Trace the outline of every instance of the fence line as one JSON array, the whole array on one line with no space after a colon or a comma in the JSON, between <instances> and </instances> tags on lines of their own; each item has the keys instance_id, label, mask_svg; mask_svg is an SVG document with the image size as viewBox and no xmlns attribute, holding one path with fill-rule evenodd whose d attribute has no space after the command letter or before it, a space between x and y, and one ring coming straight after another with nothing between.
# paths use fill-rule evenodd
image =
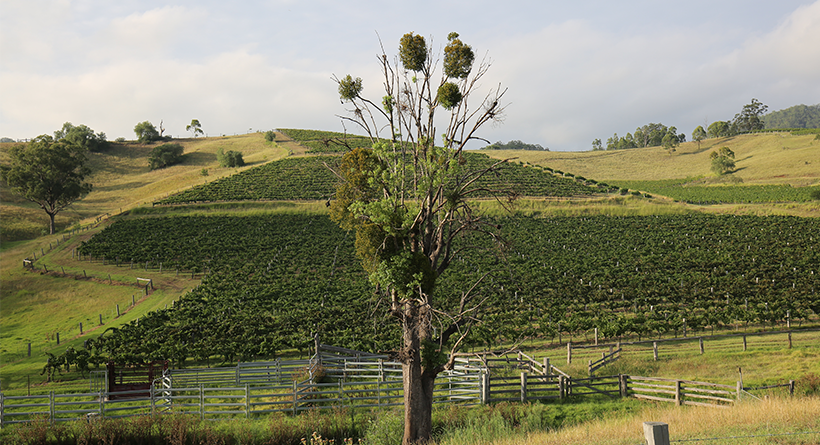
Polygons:
<instances>
[{"instance_id":1,"label":"fence line","mask_svg":"<svg viewBox=\"0 0 820 445\"><path fill-rule=\"evenodd\" d=\"M748 348L748 337L758 337L782 335L786 338L775 342L783 345L787 348L793 348L793 335L797 334L820 331L820 328L803 328L801 329L790 329L786 330L745 333L719 334L705 336L687 337L683 337L626 342L621 342L592 345L579 345L572 342L567 342L567 364L571 364L573 359L577 354L573 353L578 350L582 351L608 348L611 354L614 348L620 350L625 346L631 346L652 345L654 358L658 361L660 346L664 343L677 343L698 342L701 354L705 353L706 345L705 347L706 340L717 340L735 338L740 339L739 347L746 352ZM728 346L722 345L717 348L725 348Z\"/></svg>"}]
</instances>

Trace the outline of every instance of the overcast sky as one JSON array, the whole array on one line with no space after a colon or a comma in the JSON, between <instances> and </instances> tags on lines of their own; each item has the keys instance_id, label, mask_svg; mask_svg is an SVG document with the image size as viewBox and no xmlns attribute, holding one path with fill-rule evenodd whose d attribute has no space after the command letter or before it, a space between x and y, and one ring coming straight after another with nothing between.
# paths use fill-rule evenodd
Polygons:
<instances>
[{"instance_id":1,"label":"overcast sky","mask_svg":"<svg viewBox=\"0 0 820 445\"><path fill-rule=\"evenodd\" d=\"M521 140L558 150L589 150L593 139L625 134L650 121L676 127L690 139L694 127L731 118L755 97L774 111L795 105L820 103L820 0L563 1L415 1L411 2L278 0L265 1L35 0L1 0L0 17L0 137L29 138L59 129L67 121L107 133L108 138L134 138L133 125L145 120L164 125L167 134L186 136L185 127L195 117L210 136L276 128L343 130L337 115L344 112L331 76L350 74L364 79L364 95L378 100L383 94L378 70L379 36L389 54L395 54L400 36L410 31L432 39L433 48L441 50L448 33L455 30L479 57L488 56L493 66L482 84L486 90L500 83L508 88L506 121L501 125L486 128L480 135L491 141Z\"/></svg>"}]
</instances>

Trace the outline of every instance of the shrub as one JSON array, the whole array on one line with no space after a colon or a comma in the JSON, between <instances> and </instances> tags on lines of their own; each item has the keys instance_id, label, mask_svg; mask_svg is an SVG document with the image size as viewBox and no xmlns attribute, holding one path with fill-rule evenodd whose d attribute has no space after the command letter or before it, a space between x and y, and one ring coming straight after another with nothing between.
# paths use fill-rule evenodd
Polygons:
<instances>
[{"instance_id":1,"label":"shrub","mask_svg":"<svg viewBox=\"0 0 820 445\"><path fill-rule=\"evenodd\" d=\"M230 150L226 152L220 148L217 153L217 157L220 167L240 167L245 165L241 152Z\"/></svg>"},{"instance_id":2,"label":"shrub","mask_svg":"<svg viewBox=\"0 0 820 445\"><path fill-rule=\"evenodd\" d=\"M270 130L265 133L265 140L269 142L273 142L275 139L275 134L274 130Z\"/></svg>"},{"instance_id":3,"label":"shrub","mask_svg":"<svg viewBox=\"0 0 820 445\"><path fill-rule=\"evenodd\" d=\"M183 148L180 144L174 143L169 143L160 145L154 148L149 158L149 166L151 170L162 168L182 162Z\"/></svg>"}]
</instances>

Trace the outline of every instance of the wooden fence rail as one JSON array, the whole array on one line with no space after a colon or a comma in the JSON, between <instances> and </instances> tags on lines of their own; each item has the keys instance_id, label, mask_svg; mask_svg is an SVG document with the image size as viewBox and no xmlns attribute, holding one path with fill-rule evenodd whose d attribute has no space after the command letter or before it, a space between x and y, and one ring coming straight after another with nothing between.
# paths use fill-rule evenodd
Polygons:
<instances>
[{"instance_id":1,"label":"wooden fence rail","mask_svg":"<svg viewBox=\"0 0 820 445\"><path fill-rule=\"evenodd\" d=\"M634 376L628 376L630 396L641 399L665 402L672 402L678 405L688 405L722 407L732 406L739 399L742 389L739 384L734 386L703 382Z\"/></svg>"},{"instance_id":2,"label":"wooden fence rail","mask_svg":"<svg viewBox=\"0 0 820 445\"><path fill-rule=\"evenodd\" d=\"M130 391L65 394L56 394L52 391L43 395L21 396L0 396L0 424L5 425L47 418L52 422L83 420L91 417L114 418L142 415L172 413L197 415L202 419L214 419L247 418L277 412L295 414L307 410L328 410L344 407L353 409L401 406L403 402L403 388L402 379L366 382L296 383L285 385L217 387L198 386L190 387L164 388L152 387L145 398L145 391ZM442 379L434 386L434 403L481 404L480 381Z\"/></svg>"}]
</instances>

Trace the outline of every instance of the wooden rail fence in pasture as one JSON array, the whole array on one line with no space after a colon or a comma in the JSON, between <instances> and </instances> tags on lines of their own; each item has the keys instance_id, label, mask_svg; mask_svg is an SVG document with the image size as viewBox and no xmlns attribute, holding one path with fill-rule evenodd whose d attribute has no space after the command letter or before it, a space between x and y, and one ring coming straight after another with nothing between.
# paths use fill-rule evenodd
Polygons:
<instances>
[{"instance_id":1,"label":"wooden rail fence in pasture","mask_svg":"<svg viewBox=\"0 0 820 445\"><path fill-rule=\"evenodd\" d=\"M631 396L636 398L664 402L671 402L677 405L689 405L719 407L729 407L740 399L743 390L739 383L735 386L693 381L633 376L628 376L628 389Z\"/></svg>"},{"instance_id":2,"label":"wooden rail fence in pasture","mask_svg":"<svg viewBox=\"0 0 820 445\"><path fill-rule=\"evenodd\" d=\"M172 413L192 414L204 419L250 418L277 412L295 415L305 410L358 409L377 409L403 405L402 365L382 355L369 354L318 345L319 353L308 360L245 363L223 368L165 370L148 388L128 391L112 391L104 371L94 373L91 392L77 394L57 394L52 391L46 394L11 396L0 394L0 426L46 418L53 422L103 417L107 418ZM511 356L463 355L457 358L455 369L441 373L434 384L434 403L471 405L511 401L519 402L560 400L571 397L634 397L639 399L687 405L727 407L748 395L746 391L764 388L743 388L741 381L735 386L693 381L621 375L574 378L550 364L548 359L539 362L522 353Z\"/></svg>"}]
</instances>

